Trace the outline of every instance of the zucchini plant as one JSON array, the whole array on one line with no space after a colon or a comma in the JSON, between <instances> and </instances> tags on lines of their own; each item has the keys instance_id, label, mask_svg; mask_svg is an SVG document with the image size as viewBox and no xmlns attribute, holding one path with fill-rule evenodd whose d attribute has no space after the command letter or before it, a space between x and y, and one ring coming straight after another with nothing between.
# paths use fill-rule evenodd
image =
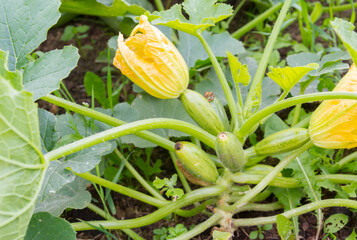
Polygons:
<instances>
[{"instance_id":1,"label":"zucchini plant","mask_svg":"<svg viewBox=\"0 0 357 240\"><path fill-rule=\"evenodd\" d=\"M214 0L187 0L166 10L150 13L138 6L117 0L110 8L96 1L89 1L91 6L97 6L100 13L105 15L105 9L116 16L114 9L120 5L122 11L140 15L138 24L127 39L120 33L113 63L123 74L149 94L144 93L131 104L120 103L114 106L110 95L108 109L90 108L61 98L57 93L60 83L76 66L79 57L77 49L71 46L45 53L37 59L28 57L46 37L47 30L59 20L59 9L77 14L76 7L81 1L66 0L61 4L59 0L8 1L0 0L0 166L0 236L6 239L50 239L55 235L59 239L76 239L76 231L101 230L111 237L111 230L121 230L133 239L144 239L132 229L152 224L172 214L190 218L208 208L207 219L193 228L174 235L172 239L190 239L217 225L212 235L217 239L230 239L239 226L268 226L276 222L280 233L282 222L292 224L286 234L294 233L295 239L300 238L297 216L312 211L317 211L317 237L323 226L323 216L321 208L337 206L357 208L355 187L356 179L355 152L329 165L325 161L334 157L328 149L349 149L357 146L356 122L357 86L357 35L352 24L337 18L330 23L350 55L344 52L301 65L271 68L267 74L283 91L271 104L263 107L264 82L269 80L265 75L269 60L292 1L287 0L280 4L281 10L271 33L252 80L249 66L235 56L238 52L225 52L229 65L225 65L210 44L218 39L233 41L229 35L223 33L212 35L205 30L230 17L233 11L231 6ZM185 192L173 187L176 178L157 179L154 185L169 191L169 200L154 188L121 154L120 142L133 143L138 147L158 146L168 151ZM166 26L179 32L180 40L193 38L205 52L216 81L210 85L198 85L196 90L188 89L191 73L190 55L181 56L186 46L176 47L166 35L154 25ZM158 208L151 213L134 219L117 219L110 215L106 205L102 209L91 202L91 196L85 189L89 180L97 189L107 188L106 193L101 192L102 200L107 200L113 191ZM329 71L342 55L345 60L352 59L352 65L333 91L300 95L287 98L297 83L304 89L320 75ZM118 184L118 174L110 181L105 178L102 170L104 159L120 159L122 163L146 190L146 193ZM300 119L300 108L295 108L293 124L288 125L274 114L283 109L313 101L323 101L312 115ZM80 209L86 207L102 216L105 220L69 222L59 217L66 208ZM67 114L57 117L35 105L40 99L66 109ZM271 211L285 209L281 215L251 218L237 218L241 211ZM161 105L166 107L160 117L135 119L135 114L144 114L146 108ZM323 199L321 187L338 192L338 198ZM264 138L260 141L252 141L254 133L259 126L264 129ZM274 193L278 201L271 203L261 203ZM278 164L268 164L272 156L279 159ZM241 43L234 40L235 46L241 47ZM200 186L191 191L191 184ZM308 201L301 203L302 197L307 197ZM87 14L95 14L88 7ZM207 89L206 94L202 94L202 89ZM61 131L55 129L62 124Z\"/></svg>"}]
</instances>

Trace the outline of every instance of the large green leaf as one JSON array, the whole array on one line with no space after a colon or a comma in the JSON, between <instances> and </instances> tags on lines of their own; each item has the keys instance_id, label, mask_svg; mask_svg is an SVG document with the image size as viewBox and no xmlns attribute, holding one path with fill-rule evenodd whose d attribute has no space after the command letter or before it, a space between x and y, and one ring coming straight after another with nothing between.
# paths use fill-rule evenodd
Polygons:
<instances>
[{"instance_id":1,"label":"large green leaf","mask_svg":"<svg viewBox=\"0 0 357 240\"><path fill-rule=\"evenodd\" d=\"M335 20L331 22L331 24L333 28L339 37L350 54L352 58L354 63L357 64L357 33L353 31L354 29L355 28L353 24L349 22L342 19L336 18Z\"/></svg>"},{"instance_id":2,"label":"large green leaf","mask_svg":"<svg viewBox=\"0 0 357 240\"><path fill-rule=\"evenodd\" d=\"M35 213L40 212L48 212L55 216L60 216L65 209L69 208L78 209L82 209L86 207L91 200L91 195L86 189L88 182L82 178L76 177L74 181L66 185L61 189L55 193L51 194L44 199L38 198L36 204Z\"/></svg>"},{"instance_id":3,"label":"large green leaf","mask_svg":"<svg viewBox=\"0 0 357 240\"><path fill-rule=\"evenodd\" d=\"M212 34L208 32L203 32L202 35L210 46L213 52L216 57L226 57L226 52L229 51L234 55L239 54L245 52L242 42L231 37L229 33L225 32L217 34ZM201 42L195 37L189 34L183 32L179 32L179 40L178 49L182 55L186 63L189 68L194 67L198 60L203 60L208 59L208 55Z\"/></svg>"},{"instance_id":4,"label":"large green leaf","mask_svg":"<svg viewBox=\"0 0 357 240\"><path fill-rule=\"evenodd\" d=\"M9 53L7 52L5 52L0 49L0 76L2 76L6 79L9 80L12 85L15 89L20 91L21 90L23 89L22 82L22 74L17 70L13 72L8 70L8 59Z\"/></svg>"},{"instance_id":5,"label":"large green leaf","mask_svg":"<svg viewBox=\"0 0 357 240\"><path fill-rule=\"evenodd\" d=\"M24 88L28 91L33 93L34 101L58 89L61 80L68 76L72 69L76 68L79 57L78 49L72 46L67 46L60 50L53 50L46 53L34 62L32 62L25 66L23 76L23 80Z\"/></svg>"},{"instance_id":6,"label":"large green leaf","mask_svg":"<svg viewBox=\"0 0 357 240\"><path fill-rule=\"evenodd\" d=\"M128 3L129 1L118 0L114 0L110 6L107 5L95 0L62 0L62 3L60 7L60 11L63 12L79 14L90 15L109 17L123 16L128 13L136 15L140 15L147 11L146 9L138 5Z\"/></svg>"},{"instance_id":7,"label":"large green leaf","mask_svg":"<svg viewBox=\"0 0 357 240\"><path fill-rule=\"evenodd\" d=\"M58 217L52 216L51 214L44 212L34 214L29 225L26 235L24 239L27 240L50 240L48 239L55 240L76 240L76 233L72 227L71 227L70 223L65 220Z\"/></svg>"},{"instance_id":8,"label":"large green leaf","mask_svg":"<svg viewBox=\"0 0 357 240\"><path fill-rule=\"evenodd\" d=\"M39 44L46 39L47 30L58 21L60 14L58 10L60 4L60 0L18 0L14 1L4 0L0 0L0 49L7 51L9 51L9 69L12 70L19 69L27 63L27 55L37 48Z\"/></svg>"},{"instance_id":9,"label":"large green leaf","mask_svg":"<svg viewBox=\"0 0 357 240\"><path fill-rule=\"evenodd\" d=\"M0 66L0 143L0 235L2 239L22 239L24 236L33 211L36 199L40 189L44 174L45 163L41 151L40 133L37 112L37 108L32 99L32 94L23 90L18 90L13 87L11 83L15 79L7 79L9 76L16 77L18 74L3 74L7 70Z\"/></svg>"},{"instance_id":10,"label":"large green leaf","mask_svg":"<svg viewBox=\"0 0 357 240\"><path fill-rule=\"evenodd\" d=\"M229 5L221 3L217 3L216 4L217 0L185 0L181 7L181 5L176 4L169 9L168 10L159 12L155 11L150 15L150 19L155 19L152 23L170 27L190 34L195 35L198 31L201 32L205 29L209 27L214 26L216 22L218 22L228 17L232 14L232 7ZM182 6L188 16L189 14L189 20L182 14Z\"/></svg>"}]
</instances>

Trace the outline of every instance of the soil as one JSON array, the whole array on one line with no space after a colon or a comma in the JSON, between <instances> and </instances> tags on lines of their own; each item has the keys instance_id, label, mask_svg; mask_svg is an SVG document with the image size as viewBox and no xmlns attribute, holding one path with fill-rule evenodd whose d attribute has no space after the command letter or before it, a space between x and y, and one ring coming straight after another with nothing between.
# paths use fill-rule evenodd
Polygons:
<instances>
[{"instance_id":1,"label":"soil","mask_svg":"<svg viewBox=\"0 0 357 240\"><path fill-rule=\"evenodd\" d=\"M87 71L91 71L102 77L106 77L106 73L101 70L108 65L105 63L99 63L95 61L99 53L107 47L107 42L110 37L118 34L113 32L103 23L97 17L82 16L78 16L65 25L75 25L73 26L85 25L89 26L88 36L80 40L82 45L89 45L94 48L91 50L83 50L78 65L64 81L67 88L77 103L87 102L90 106L91 100L86 94L83 83L83 79ZM128 219L146 215L156 210L156 208L125 196L112 192L113 199L115 203L117 212L116 217L119 219ZM184 218L177 216L173 217L169 220L163 220L159 221L154 224L134 230L145 239L152 239L153 235L153 230L163 227L167 227L174 226L178 223L182 223L188 228L193 224L198 224L207 219L207 215L200 214L196 216L188 218ZM38 50L45 52L55 49L61 49L63 46L71 44L78 47L76 40L71 40L66 42L59 40L63 34L65 26L61 26L50 30L46 41L39 46ZM314 214L308 213L299 217L301 239L316 239L316 218ZM356 228L356 220L354 215L346 208L331 208L323 210L325 218L334 213L343 213L348 214L351 218L349 224L336 234L337 239L344 239L351 233L353 228ZM71 222L75 222L79 219L86 220L101 220L102 218L88 209L82 210L72 210L67 212L62 216ZM99 231L78 232L77 239L106 239L105 235ZM269 216L280 213L281 211L273 212L242 212L235 216L237 218L243 218ZM234 239L249 239L250 232L257 230L257 227L249 227L239 228L235 233ZM249 20L246 14L241 14L234 19L231 25L230 31L232 32L239 27L243 25ZM163 161L165 166L172 166L171 161L167 152L161 149L155 149L153 155L153 160L158 154ZM39 106L48 110L54 113L63 113L63 111L55 106L46 102L39 100ZM301 41L297 25L295 23L287 30L296 41ZM264 239L280 239L275 226L272 230L264 232ZM211 229L194 238L195 239L211 239ZM254 12L254 4L249 2L243 6L242 12L247 11ZM114 81L120 80L120 75L119 71L113 71L112 76ZM93 187L89 187L92 197L100 202L96 192ZM127 236L118 231L113 232L120 239L128 239ZM278 115L284 119L286 118L289 110L279 111ZM318 105L316 104L307 104L303 107L311 111ZM169 176L174 173L173 169L166 169L164 175ZM165 7L167 4L173 5L176 1L163 1ZM120 101L127 101L127 95L120 95ZM289 49L283 49L280 55L285 56ZM129 84L126 84L127 92L133 93ZM277 200L272 197L266 201L272 202ZM326 196L333 197L332 193L325 192ZM344 12L340 14L349 16L350 12ZM227 1L234 6L235 1ZM144 188L138 190L145 192ZM323 235L322 233L319 239L322 239ZM243 38L248 38L251 34ZM102 207L99 203L98 206Z\"/></svg>"}]
</instances>

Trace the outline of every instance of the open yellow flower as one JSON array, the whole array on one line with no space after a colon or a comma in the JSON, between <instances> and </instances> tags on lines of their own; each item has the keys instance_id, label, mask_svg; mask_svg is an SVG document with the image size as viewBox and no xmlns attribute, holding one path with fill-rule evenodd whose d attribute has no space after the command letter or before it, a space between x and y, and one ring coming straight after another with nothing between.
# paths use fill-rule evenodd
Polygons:
<instances>
[{"instance_id":1,"label":"open yellow flower","mask_svg":"<svg viewBox=\"0 0 357 240\"><path fill-rule=\"evenodd\" d=\"M317 146L330 149L349 148L357 147L357 100L341 99L343 100L326 100L318 107L311 117L309 129L311 141ZM334 92L357 92L357 69L354 63L346 75L342 78L333 91Z\"/></svg>"},{"instance_id":2,"label":"open yellow flower","mask_svg":"<svg viewBox=\"0 0 357 240\"><path fill-rule=\"evenodd\" d=\"M129 38L124 41L123 35L119 32L118 43L118 48L113 64L125 75L132 81L154 97L165 99L179 97L182 92L187 88L189 80L188 69L186 64L182 56L170 40L159 30L150 24L146 16L142 15L140 18L140 23L133 30Z\"/></svg>"}]
</instances>

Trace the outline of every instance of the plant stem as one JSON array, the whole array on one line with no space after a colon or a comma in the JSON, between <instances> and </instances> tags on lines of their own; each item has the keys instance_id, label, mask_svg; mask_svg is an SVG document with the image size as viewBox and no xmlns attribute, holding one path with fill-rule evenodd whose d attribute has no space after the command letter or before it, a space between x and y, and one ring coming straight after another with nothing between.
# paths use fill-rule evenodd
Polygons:
<instances>
[{"instance_id":1,"label":"plant stem","mask_svg":"<svg viewBox=\"0 0 357 240\"><path fill-rule=\"evenodd\" d=\"M259 203L249 203L239 208L238 212L251 211L273 211L284 208L283 207L283 205L278 202L274 202L274 203L263 204Z\"/></svg>"},{"instance_id":2,"label":"plant stem","mask_svg":"<svg viewBox=\"0 0 357 240\"><path fill-rule=\"evenodd\" d=\"M348 184L353 182L357 182L357 175L345 174L328 174L324 175L316 175L316 180L321 181L328 180L334 183L341 184ZM232 181L236 183L243 184L257 184L262 181L266 175L260 174L254 174L248 173L240 172L232 175ZM267 185L271 186L285 188L293 188L302 187L299 180L290 176L289 178L285 177L275 176L272 181Z\"/></svg>"},{"instance_id":3,"label":"plant stem","mask_svg":"<svg viewBox=\"0 0 357 240\"><path fill-rule=\"evenodd\" d=\"M93 211L97 214L108 220L117 220L116 218L110 215L106 214L106 212L101 209L93 204L91 203L89 203L86 207ZM132 230L130 229L122 229L123 232L127 234L127 235L135 240L146 240L140 236Z\"/></svg>"},{"instance_id":4,"label":"plant stem","mask_svg":"<svg viewBox=\"0 0 357 240\"><path fill-rule=\"evenodd\" d=\"M286 0L284 3L280 13L271 33L268 41L264 50L264 52L260 61L256 72L251 84L245 103L243 111L245 116L249 116L248 111L252 111L252 104L257 94L257 88L261 83L265 73L267 65L275 43L280 31L281 27L283 23L292 0ZM258 95L261 94L261 89L260 92ZM258 107L255 109L258 110Z\"/></svg>"},{"instance_id":5,"label":"plant stem","mask_svg":"<svg viewBox=\"0 0 357 240\"><path fill-rule=\"evenodd\" d=\"M191 230L185 233L180 235L177 237L170 239L173 240L184 240L191 239L204 231L212 226L217 224L220 219L222 218L224 213L222 211L218 211L205 221L196 226Z\"/></svg>"},{"instance_id":6,"label":"plant stem","mask_svg":"<svg viewBox=\"0 0 357 240\"><path fill-rule=\"evenodd\" d=\"M335 12L344 11L353 9L354 8L352 7L357 8L357 3L353 3L355 4L347 4L336 6L332 6L331 9L334 13ZM325 13L330 11L330 7L322 7L322 12L324 12ZM309 7L310 10L314 8L313 7Z\"/></svg>"},{"instance_id":7,"label":"plant stem","mask_svg":"<svg viewBox=\"0 0 357 240\"><path fill-rule=\"evenodd\" d=\"M318 209L328 207L334 207L336 206L352 208L357 209L357 201L353 200L343 199L330 199L326 200L323 200L317 201L313 203L307 204L303 206L293 209L292 209L281 214L288 218L290 218ZM233 220L233 224L235 227L250 226L263 225L265 224L276 223L276 215L274 216L267 217L251 218L244 218Z\"/></svg>"},{"instance_id":8,"label":"plant stem","mask_svg":"<svg viewBox=\"0 0 357 240\"><path fill-rule=\"evenodd\" d=\"M165 9L161 0L155 0L155 4L157 8L158 11L164 11Z\"/></svg>"},{"instance_id":9,"label":"plant stem","mask_svg":"<svg viewBox=\"0 0 357 240\"><path fill-rule=\"evenodd\" d=\"M158 221L168 215L174 212L178 209L191 204L198 201L217 196L226 191L226 187L217 185L216 186L204 187L186 194L180 199L174 202L169 203L158 210L152 213L145 216L133 219L124 220L106 221L88 221L88 223L94 226L100 226L106 229L117 229L132 228L136 228L148 225ZM95 227L90 226L84 222L78 222L76 223L70 223L74 230L78 231L87 230L91 230Z\"/></svg>"},{"instance_id":10,"label":"plant stem","mask_svg":"<svg viewBox=\"0 0 357 240\"><path fill-rule=\"evenodd\" d=\"M151 119L147 119L125 124L90 136L72 143L56 149L47 153L44 156L47 161L51 161L67 155L81 150L100 143L106 141L110 140L126 135L138 132L145 130L159 128L168 128L181 131L189 134L196 137L214 149L215 139L212 135L200 128L196 126L186 122L174 119L156 118Z\"/></svg>"},{"instance_id":11,"label":"plant stem","mask_svg":"<svg viewBox=\"0 0 357 240\"><path fill-rule=\"evenodd\" d=\"M233 212L237 210L242 206L249 202L249 200L250 200L259 193L273 180L275 176L281 172L286 166L298 156L307 150L314 145L310 142L308 142L293 152L288 156L282 160L279 164L275 166L273 170L268 174L252 189L234 204L228 207L225 210Z\"/></svg>"},{"instance_id":12,"label":"plant stem","mask_svg":"<svg viewBox=\"0 0 357 240\"><path fill-rule=\"evenodd\" d=\"M114 191L132 198L134 198L141 201L157 207L161 207L167 204L169 202L168 201L155 198L145 194L129 188L120 185L107 180L96 176L89 173L78 173L74 172L74 174L80 177L102 186L110 189Z\"/></svg>"},{"instance_id":13,"label":"plant stem","mask_svg":"<svg viewBox=\"0 0 357 240\"><path fill-rule=\"evenodd\" d=\"M146 181L135 169L129 162L130 161L125 161L125 159L118 149L114 149L114 153L120 158L120 160L124 162L125 166L129 171L137 180L151 195L159 199L164 200L166 199L148 183Z\"/></svg>"},{"instance_id":14,"label":"plant stem","mask_svg":"<svg viewBox=\"0 0 357 240\"><path fill-rule=\"evenodd\" d=\"M343 158L337 163L339 167L340 170L344 165L345 165L356 159L357 159L357 151Z\"/></svg>"},{"instance_id":15,"label":"plant stem","mask_svg":"<svg viewBox=\"0 0 357 240\"><path fill-rule=\"evenodd\" d=\"M200 33L196 33L198 34L194 35L198 38L207 52L210 59L219 79L223 90L225 94L230 112L232 117L232 121L234 124L234 128L238 128L238 114L235 102L233 95L226 78L217 60L217 59L212 50L206 41Z\"/></svg>"},{"instance_id":16,"label":"plant stem","mask_svg":"<svg viewBox=\"0 0 357 240\"><path fill-rule=\"evenodd\" d=\"M41 99L53 104L54 104L67 110L69 110L105 123L112 126L120 126L127 123L123 121L113 117L91 109L85 107L75 103L73 103L63 99L49 94L41 98ZM171 141L161 136L148 131L141 132L135 133L135 135L147 140L160 146L168 150L174 151L174 143Z\"/></svg>"},{"instance_id":17,"label":"plant stem","mask_svg":"<svg viewBox=\"0 0 357 240\"><path fill-rule=\"evenodd\" d=\"M237 30L233 33L232 32L232 37L238 39L247 33L273 14L282 7L283 4L281 3L277 3L258 16L256 17L248 23L246 24L242 27Z\"/></svg>"},{"instance_id":18,"label":"plant stem","mask_svg":"<svg viewBox=\"0 0 357 240\"><path fill-rule=\"evenodd\" d=\"M302 103L317 101L333 99L357 99L357 94L349 92L328 92L326 93L318 93L308 94L290 98L273 104L263 109L256 113L247 120L239 131L238 135L240 138L244 138L250 134L255 130L255 126L263 119L268 116L276 112L289 107Z\"/></svg>"}]
</instances>

